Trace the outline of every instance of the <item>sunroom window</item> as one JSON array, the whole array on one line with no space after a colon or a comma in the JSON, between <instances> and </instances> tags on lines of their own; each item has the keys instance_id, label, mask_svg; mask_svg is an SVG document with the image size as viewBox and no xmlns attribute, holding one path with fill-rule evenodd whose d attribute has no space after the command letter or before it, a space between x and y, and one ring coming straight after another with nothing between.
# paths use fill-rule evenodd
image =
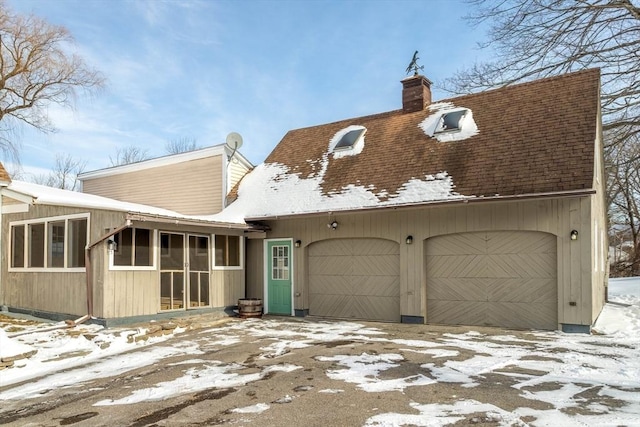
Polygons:
<instances>
[{"instance_id":1,"label":"sunroom window","mask_svg":"<svg viewBox=\"0 0 640 427\"><path fill-rule=\"evenodd\" d=\"M19 269L40 269L45 268L55 270L69 268L83 268L85 264L84 250L88 242L87 238L88 216L76 217L61 217L32 220L10 223L11 251L10 268Z\"/></svg>"},{"instance_id":2,"label":"sunroom window","mask_svg":"<svg viewBox=\"0 0 640 427\"><path fill-rule=\"evenodd\" d=\"M115 248L113 256L113 266L148 267L153 265L153 234L151 230L134 228L127 228L114 235Z\"/></svg>"},{"instance_id":3,"label":"sunroom window","mask_svg":"<svg viewBox=\"0 0 640 427\"><path fill-rule=\"evenodd\" d=\"M217 267L241 267L241 236L215 235L214 265Z\"/></svg>"}]
</instances>

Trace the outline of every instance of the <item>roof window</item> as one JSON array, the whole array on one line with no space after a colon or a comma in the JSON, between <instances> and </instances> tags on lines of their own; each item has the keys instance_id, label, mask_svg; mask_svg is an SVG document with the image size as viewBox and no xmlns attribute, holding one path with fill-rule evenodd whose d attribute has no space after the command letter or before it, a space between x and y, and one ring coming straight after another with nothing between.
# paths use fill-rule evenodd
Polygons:
<instances>
[{"instance_id":1,"label":"roof window","mask_svg":"<svg viewBox=\"0 0 640 427\"><path fill-rule=\"evenodd\" d=\"M460 131L462 126L462 122L467 112L466 108L462 110L459 110L445 113L441 116L436 127L435 133L437 133Z\"/></svg>"},{"instance_id":2,"label":"roof window","mask_svg":"<svg viewBox=\"0 0 640 427\"><path fill-rule=\"evenodd\" d=\"M365 127L357 129L351 130L345 133L334 147L334 151L351 150L353 149L355 145L360 139L366 131Z\"/></svg>"}]
</instances>

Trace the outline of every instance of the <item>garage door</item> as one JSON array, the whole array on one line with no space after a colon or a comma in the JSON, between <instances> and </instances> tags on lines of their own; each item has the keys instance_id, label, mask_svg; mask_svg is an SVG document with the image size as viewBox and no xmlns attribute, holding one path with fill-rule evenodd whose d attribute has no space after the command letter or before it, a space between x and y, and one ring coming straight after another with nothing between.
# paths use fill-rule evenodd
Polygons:
<instances>
[{"instance_id":1,"label":"garage door","mask_svg":"<svg viewBox=\"0 0 640 427\"><path fill-rule=\"evenodd\" d=\"M557 278L556 237L545 232L496 232L466 233L434 237L427 240L427 319L428 323L496 326L522 328L557 329Z\"/></svg>"},{"instance_id":2,"label":"garage door","mask_svg":"<svg viewBox=\"0 0 640 427\"><path fill-rule=\"evenodd\" d=\"M399 278L399 244L393 241L378 239L336 239L312 243L308 251L310 315L337 318L349 318L369 320L400 321Z\"/></svg>"}]
</instances>

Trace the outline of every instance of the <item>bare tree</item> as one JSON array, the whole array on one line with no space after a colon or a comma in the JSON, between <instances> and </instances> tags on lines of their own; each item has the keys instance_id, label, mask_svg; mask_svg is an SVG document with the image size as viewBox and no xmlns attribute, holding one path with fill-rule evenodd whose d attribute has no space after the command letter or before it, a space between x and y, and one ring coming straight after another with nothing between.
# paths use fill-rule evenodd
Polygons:
<instances>
[{"instance_id":1,"label":"bare tree","mask_svg":"<svg viewBox=\"0 0 640 427\"><path fill-rule=\"evenodd\" d=\"M183 137L172 140L166 143L165 149L168 154L177 154L185 152L193 151L202 148L196 143L196 139L191 137Z\"/></svg>"},{"instance_id":2,"label":"bare tree","mask_svg":"<svg viewBox=\"0 0 640 427\"><path fill-rule=\"evenodd\" d=\"M75 159L70 155L57 154L54 167L49 174L45 174L33 176L32 181L35 183L51 187L75 191L78 190L78 184L79 184L77 176L83 172L86 166L86 161Z\"/></svg>"},{"instance_id":3,"label":"bare tree","mask_svg":"<svg viewBox=\"0 0 640 427\"><path fill-rule=\"evenodd\" d=\"M47 106L51 104L70 106L79 89L90 90L102 87L104 79L100 73L88 67L80 57L74 54L69 54L66 49L73 39L67 29L61 26L53 25L33 15L24 16L16 14L9 8L4 0L0 0L0 149L8 156L17 160L19 148L14 132L19 125L25 124L44 132L55 131L47 112Z\"/></svg>"},{"instance_id":4,"label":"bare tree","mask_svg":"<svg viewBox=\"0 0 640 427\"><path fill-rule=\"evenodd\" d=\"M135 146L126 146L128 147L117 148L115 157L109 156L111 166L117 166L129 164L149 159L148 151Z\"/></svg>"},{"instance_id":5,"label":"bare tree","mask_svg":"<svg viewBox=\"0 0 640 427\"><path fill-rule=\"evenodd\" d=\"M628 232L633 241L628 269L640 275L640 242L638 238L640 188L637 181L640 168L640 153L637 149L640 138L640 3L635 0L468 0L473 9L467 19L474 25L489 24L488 41L479 46L493 51L494 59L459 72L445 82L446 89L455 93L467 93L598 66L601 71L601 102L607 163L609 212L614 230Z\"/></svg>"},{"instance_id":6,"label":"bare tree","mask_svg":"<svg viewBox=\"0 0 640 427\"><path fill-rule=\"evenodd\" d=\"M637 165L640 161L640 137L636 136L624 146L613 147L607 157L607 166L608 177L607 184L611 230L610 234L614 235L613 243L618 245L623 256L612 261L612 276L631 276L640 275L640 169Z\"/></svg>"},{"instance_id":7,"label":"bare tree","mask_svg":"<svg viewBox=\"0 0 640 427\"><path fill-rule=\"evenodd\" d=\"M486 23L490 25L487 42L480 44L481 48L492 49L495 55L494 61L477 64L467 70L460 71L445 82L446 89L456 93L467 93L506 85L521 81L550 76L587 68L600 67L602 75L602 99L604 130L608 132L607 147L623 143L640 132L640 27L640 6L633 0L469 0L473 10L467 19L474 25Z\"/></svg>"}]
</instances>

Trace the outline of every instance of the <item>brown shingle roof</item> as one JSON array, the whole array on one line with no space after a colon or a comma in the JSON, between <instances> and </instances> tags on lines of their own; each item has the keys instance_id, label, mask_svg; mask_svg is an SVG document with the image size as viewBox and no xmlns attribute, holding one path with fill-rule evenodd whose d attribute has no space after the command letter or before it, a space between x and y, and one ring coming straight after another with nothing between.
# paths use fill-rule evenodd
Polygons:
<instances>
[{"instance_id":1,"label":"brown shingle roof","mask_svg":"<svg viewBox=\"0 0 640 427\"><path fill-rule=\"evenodd\" d=\"M366 126L365 146L361 154L335 159L329 154L328 166L321 185L324 194L341 190L350 183L396 194L403 184L413 178L419 179L445 171L452 177L456 192L466 196L505 196L591 189L593 183L594 151L597 130L600 70L592 69L503 88L439 101L452 102L455 106L470 108L480 133L462 141L440 142L428 136L418 125L434 111L428 110L405 114L400 110L289 131L264 162L284 164L303 178L315 173L332 137L340 130L352 125Z\"/></svg>"}]
</instances>

